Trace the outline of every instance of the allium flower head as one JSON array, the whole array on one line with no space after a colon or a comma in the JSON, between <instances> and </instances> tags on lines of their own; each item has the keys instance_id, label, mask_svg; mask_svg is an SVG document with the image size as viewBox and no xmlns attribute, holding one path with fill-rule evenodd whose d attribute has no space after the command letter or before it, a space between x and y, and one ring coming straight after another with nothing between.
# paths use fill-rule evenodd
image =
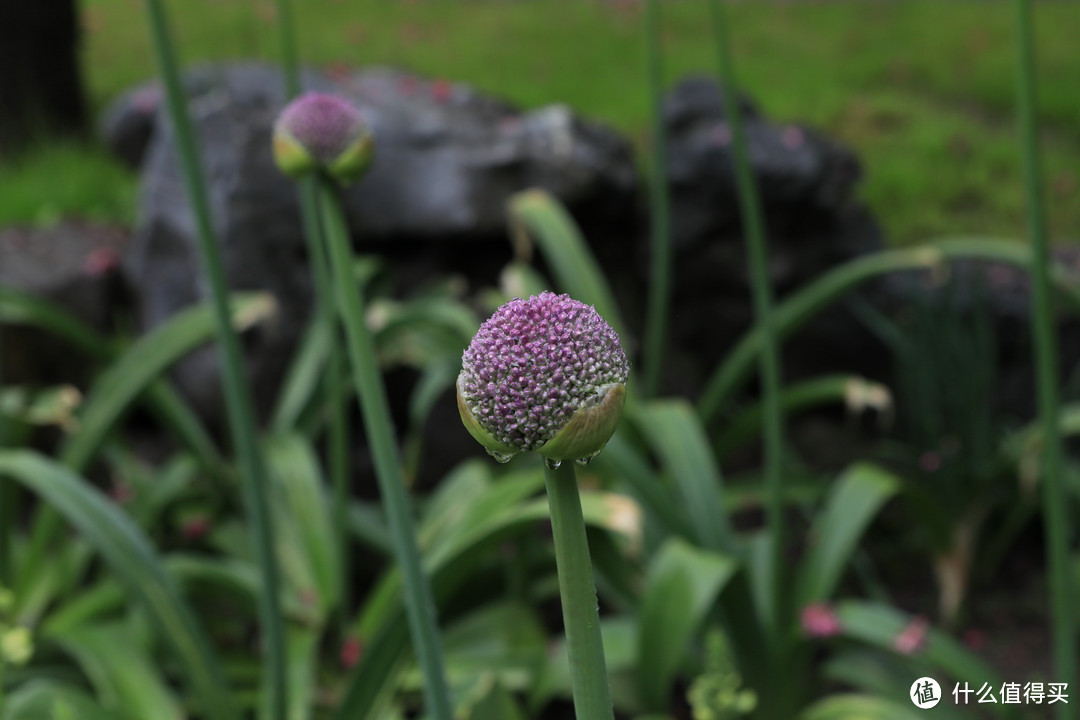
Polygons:
<instances>
[{"instance_id":1,"label":"allium flower head","mask_svg":"<svg viewBox=\"0 0 1080 720\"><path fill-rule=\"evenodd\" d=\"M534 451L555 462L567 459L586 460L598 454L616 429L624 401L629 366L617 334L592 307L566 296L546 292L527 299L515 299L499 308L482 326L463 355L463 367L457 382L459 411L468 430L498 459L506 459L519 452Z\"/></svg>"},{"instance_id":2,"label":"allium flower head","mask_svg":"<svg viewBox=\"0 0 1080 720\"><path fill-rule=\"evenodd\" d=\"M297 97L281 112L274 126L273 146L275 161L284 173L293 177L300 177L322 168L343 184L351 183L363 175L370 163L372 155L372 136L359 110L339 96L324 93L310 92Z\"/></svg>"}]
</instances>

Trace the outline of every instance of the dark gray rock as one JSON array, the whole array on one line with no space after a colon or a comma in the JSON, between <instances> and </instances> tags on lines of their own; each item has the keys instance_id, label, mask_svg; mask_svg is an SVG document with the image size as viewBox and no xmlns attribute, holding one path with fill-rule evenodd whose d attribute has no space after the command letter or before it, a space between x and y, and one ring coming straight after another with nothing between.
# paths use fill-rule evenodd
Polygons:
<instances>
[{"instance_id":1,"label":"dark gray rock","mask_svg":"<svg viewBox=\"0 0 1080 720\"><path fill-rule=\"evenodd\" d=\"M111 331L114 312L124 304L125 295L119 272L120 259L128 239L127 233L117 228L83 223L65 222L47 229L11 228L0 231L0 286L13 289L47 301L103 334ZM62 382L81 383L86 380L93 358L61 341L51 332L17 324L4 328L2 364L5 382L14 383L50 384Z\"/></svg>"},{"instance_id":2,"label":"dark gray rock","mask_svg":"<svg viewBox=\"0 0 1080 720\"><path fill-rule=\"evenodd\" d=\"M676 282L673 304L685 311L674 315L672 331L676 347L691 348L703 372L708 372L752 322L751 294L734 172L730 124L720 88L712 79L692 77L680 82L665 99L664 119L668 145ZM768 269L774 292L778 297L802 286L838 264L882 246L875 219L853 196L861 170L853 152L803 124L777 124L764 117L745 95L738 101L748 146L748 157L762 203L768 242ZM809 373L829 359L848 365L866 336L843 315L831 315L820 321L812 347L789 353L800 361L801 367L788 363L789 376ZM702 381L693 371L691 359L675 355L673 366L685 392Z\"/></svg>"}]
</instances>

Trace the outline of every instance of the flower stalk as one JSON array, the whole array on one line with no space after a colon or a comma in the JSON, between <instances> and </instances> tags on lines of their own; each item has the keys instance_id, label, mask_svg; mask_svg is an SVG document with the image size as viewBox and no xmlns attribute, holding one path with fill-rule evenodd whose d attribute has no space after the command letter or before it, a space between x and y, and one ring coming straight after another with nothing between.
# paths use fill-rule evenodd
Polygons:
<instances>
[{"instance_id":1,"label":"flower stalk","mask_svg":"<svg viewBox=\"0 0 1080 720\"><path fill-rule=\"evenodd\" d=\"M1029 0L1016 0L1018 39L1018 65L1017 98L1026 189L1028 226L1033 252L1032 269L1033 283L1032 322L1037 368L1037 392L1044 445L1041 468L1044 523L1049 568L1056 675L1063 681L1078 677L1076 606L1069 554L1069 507L1063 486L1062 443L1059 422L1060 413L1058 351L1050 282L1050 255L1044 215L1041 167L1037 136L1036 97L1036 77L1031 10ZM1072 704L1060 703L1057 713L1058 720L1067 720L1076 716Z\"/></svg>"},{"instance_id":2,"label":"flower stalk","mask_svg":"<svg viewBox=\"0 0 1080 720\"><path fill-rule=\"evenodd\" d=\"M322 171L317 178L317 194L332 283L345 333L353 380L360 404L380 490L392 536L396 559L401 569L406 612L416 654L424 680L424 693L428 714L436 720L453 720L433 597L429 581L423 572L398 449L372 338L365 321L363 297L358 290L352 270L354 264L349 236L335 182Z\"/></svg>"},{"instance_id":3,"label":"flower stalk","mask_svg":"<svg viewBox=\"0 0 1080 720\"><path fill-rule=\"evenodd\" d=\"M269 694L269 717L273 720L285 720L288 706L284 628L280 597L280 581L273 541L274 533L267 492L267 476L256 438L256 423L238 338L232 328L227 300L227 288L219 246L213 232L206 188L182 88L163 5L160 0L147 0L146 4L156 54L163 81L188 197L196 222L199 252L209 285L222 361L222 381L230 430L238 459L245 503L262 584L258 597L260 624L266 640L267 669L264 682Z\"/></svg>"},{"instance_id":4,"label":"flower stalk","mask_svg":"<svg viewBox=\"0 0 1080 720\"><path fill-rule=\"evenodd\" d=\"M763 400L764 470L767 495L766 508L771 554L770 562L774 602L770 610L771 626L778 634L783 600L787 595L784 589L783 552L785 533L783 511L783 476L784 454L783 411L781 401L781 368L771 289L767 267L767 246L765 225L757 187L750 168L726 23L721 0L710 0L710 7L717 47L722 89L727 119L731 129L734 169L751 275L755 313L761 332L760 370Z\"/></svg>"},{"instance_id":5,"label":"flower stalk","mask_svg":"<svg viewBox=\"0 0 1080 720\"><path fill-rule=\"evenodd\" d=\"M672 264L670 202L667 178L667 143L663 117L662 97L663 89L663 68L659 0L649 0L646 4L646 20L645 24L652 119L651 137L652 165L649 175L651 256L651 273L646 323L643 392L646 397L653 397L658 391L666 344L666 330L670 305Z\"/></svg>"},{"instance_id":6,"label":"flower stalk","mask_svg":"<svg viewBox=\"0 0 1080 720\"><path fill-rule=\"evenodd\" d=\"M570 669L574 707L578 720L613 720L613 709L600 628L596 593L574 462L546 462L545 479L548 498Z\"/></svg>"}]
</instances>

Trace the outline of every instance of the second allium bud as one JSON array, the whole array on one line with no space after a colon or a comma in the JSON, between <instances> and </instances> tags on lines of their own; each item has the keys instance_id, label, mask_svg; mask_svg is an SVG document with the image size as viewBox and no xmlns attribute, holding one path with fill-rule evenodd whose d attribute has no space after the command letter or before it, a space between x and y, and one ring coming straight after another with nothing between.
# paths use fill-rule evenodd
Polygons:
<instances>
[{"instance_id":1,"label":"second allium bud","mask_svg":"<svg viewBox=\"0 0 1080 720\"><path fill-rule=\"evenodd\" d=\"M327 93L310 92L299 96L283 109L274 126L273 149L275 161L284 173L295 178L304 176L317 170L323 170L343 185L354 182L364 174L371 162L373 145L372 135L360 111L343 98Z\"/></svg>"},{"instance_id":2,"label":"second allium bud","mask_svg":"<svg viewBox=\"0 0 1080 720\"><path fill-rule=\"evenodd\" d=\"M520 452L534 451L555 463L570 459L587 461L599 453L615 431L624 404L629 365L617 334L592 307L564 295L544 293L527 299L516 299L500 307L481 327L463 356L463 365L457 384L459 410L466 428L496 459L505 460Z\"/></svg>"}]
</instances>

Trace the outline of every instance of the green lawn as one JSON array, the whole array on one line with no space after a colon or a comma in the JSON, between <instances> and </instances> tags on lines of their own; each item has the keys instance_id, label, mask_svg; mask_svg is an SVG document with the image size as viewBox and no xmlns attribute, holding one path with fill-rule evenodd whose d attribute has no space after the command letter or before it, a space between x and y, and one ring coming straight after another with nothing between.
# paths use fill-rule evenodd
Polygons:
<instances>
[{"instance_id":1,"label":"green lawn","mask_svg":"<svg viewBox=\"0 0 1080 720\"><path fill-rule=\"evenodd\" d=\"M1011 106L1014 81L1012 4L990 0L912 0L900 1L848 0L841 2L738 2L730 12L740 78L768 115L778 120L806 120L856 148L866 167L863 195L879 216L891 242L905 244L945 234L1019 235L1023 226L1019 168ZM426 74L466 81L528 107L561 101L626 132L642 146L648 116L640 7L633 1L508 0L347 2L343 0L294 0L302 58L315 65L395 64ZM1059 240L1075 239L1080 223L1080 61L1074 31L1080 24L1080 5L1064 1L1041 3L1037 8L1047 184L1052 233ZM278 38L272 0L174 0L170 3L184 58L276 57ZM86 77L96 107L151 73L153 66L141 5L137 0L84 0ZM706 5L696 0L670 0L664 7L668 78L673 81L688 72L715 72ZM115 207L116 196L134 197L111 172L104 175L119 188L102 199L88 188L86 208L71 197L70 210L130 217L130 210ZM33 221L43 214L30 208L0 221Z\"/></svg>"}]
</instances>

